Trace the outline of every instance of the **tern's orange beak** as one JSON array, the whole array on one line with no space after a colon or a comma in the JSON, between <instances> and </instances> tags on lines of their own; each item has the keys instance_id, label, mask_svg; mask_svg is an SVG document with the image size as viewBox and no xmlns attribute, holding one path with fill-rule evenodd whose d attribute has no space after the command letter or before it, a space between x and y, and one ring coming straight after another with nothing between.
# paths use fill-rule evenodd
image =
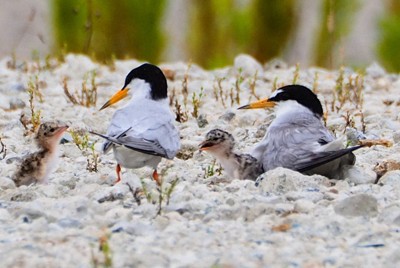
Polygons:
<instances>
[{"instance_id":1,"label":"tern's orange beak","mask_svg":"<svg viewBox=\"0 0 400 268\"><path fill-rule=\"evenodd\" d=\"M116 93L99 109L102 110L116 103L126 97L127 97L129 88L123 88Z\"/></svg>"},{"instance_id":2,"label":"tern's orange beak","mask_svg":"<svg viewBox=\"0 0 400 268\"><path fill-rule=\"evenodd\" d=\"M275 102L268 99L264 99L257 101L240 107L237 109L250 109L267 108L273 108L276 104Z\"/></svg>"}]
</instances>

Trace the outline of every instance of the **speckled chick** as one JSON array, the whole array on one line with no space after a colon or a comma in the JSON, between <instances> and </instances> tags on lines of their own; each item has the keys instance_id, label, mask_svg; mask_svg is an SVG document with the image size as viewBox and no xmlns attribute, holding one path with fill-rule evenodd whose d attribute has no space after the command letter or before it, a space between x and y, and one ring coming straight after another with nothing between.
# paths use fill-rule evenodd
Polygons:
<instances>
[{"instance_id":1,"label":"speckled chick","mask_svg":"<svg viewBox=\"0 0 400 268\"><path fill-rule=\"evenodd\" d=\"M237 179L244 179L255 180L259 175L263 173L262 167L260 163L254 157L249 154L239 154L234 152L235 141L232 135L229 133L220 129L213 129L207 133L204 141L199 144L199 150L206 151L215 157L230 177Z\"/></svg>"},{"instance_id":2,"label":"speckled chick","mask_svg":"<svg viewBox=\"0 0 400 268\"><path fill-rule=\"evenodd\" d=\"M57 167L59 156L59 144L63 134L68 129L68 125L55 121L47 122L41 124L36 135L35 140L39 148L39 150L26 156L22 161L19 168L13 177L16 186L28 185L39 182L46 182L49 176Z\"/></svg>"}]
</instances>

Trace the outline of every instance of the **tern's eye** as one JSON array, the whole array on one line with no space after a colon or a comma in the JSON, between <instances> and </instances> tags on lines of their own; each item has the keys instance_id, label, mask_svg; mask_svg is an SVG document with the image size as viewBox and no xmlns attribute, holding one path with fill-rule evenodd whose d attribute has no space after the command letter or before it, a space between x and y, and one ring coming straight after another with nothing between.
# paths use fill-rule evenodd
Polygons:
<instances>
[{"instance_id":1,"label":"tern's eye","mask_svg":"<svg viewBox=\"0 0 400 268\"><path fill-rule=\"evenodd\" d=\"M55 128L50 128L50 131L51 133L55 131Z\"/></svg>"}]
</instances>

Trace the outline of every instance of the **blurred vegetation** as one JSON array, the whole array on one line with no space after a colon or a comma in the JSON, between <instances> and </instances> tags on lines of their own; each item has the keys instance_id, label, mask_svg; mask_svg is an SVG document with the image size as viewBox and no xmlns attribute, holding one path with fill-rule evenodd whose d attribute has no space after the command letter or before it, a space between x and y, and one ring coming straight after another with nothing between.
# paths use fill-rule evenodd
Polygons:
<instances>
[{"instance_id":1,"label":"blurred vegetation","mask_svg":"<svg viewBox=\"0 0 400 268\"><path fill-rule=\"evenodd\" d=\"M256 0L254 4L254 13L252 16L254 23L253 31L250 42L253 54L255 57L263 62L270 59L281 55L284 50L297 20L295 11L296 5L296 1L292 0L269 1L261 0Z\"/></svg>"},{"instance_id":2,"label":"blurred vegetation","mask_svg":"<svg viewBox=\"0 0 400 268\"><path fill-rule=\"evenodd\" d=\"M400 1L396 0L389 0L388 3L388 14L382 18L380 26L381 30L381 36L378 48L379 57L382 62L389 71L393 71L400 72Z\"/></svg>"},{"instance_id":3,"label":"blurred vegetation","mask_svg":"<svg viewBox=\"0 0 400 268\"><path fill-rule=\"evenodd\" d=\"M337 48L340 46L341 39L347 35L353 24L352 20L359 5L359 0L354 0L350 1L346 0L323 0L323 10L322 19L323 23L321 23L319 32L317 36L315 55L315 64L319 66L334 67L341 55ZM343 64L341 61L337 66Z\"/></svg>"},{"instance_id":4,"label":"blurred vegetation","mask_svg":"<svg viewBox=\"0 0 400 268\"><path fill-rule=\"evenodd\" d=\"M110 60L114 57L120 58L133 57L153 61L157 60L162 51L163 45L163 38L161 30L161 21L166 0L148 0L144 1L120 0L113 1L95 0L53 0L53 14L56 49L58 51L65 49L69 52L82 53L88 54L97 59L105 61Z\"/></svg>"},{"instance_id":5,"label":"blurred vegetation","mask_svg":"<svg viewBox=\"0 0 400 268\"><path fill-rule=\"evenodd\" d=\"M297 28L298 20L299 0L188 0L180 12L187 12L188 24L186 36L186 48L189 59L207 68L221 67L232 63L234 57L241 53L249 53L263 63L273 58L282 56ZM170 31L163 26L168 0L117 0L113 1L95 0L52 0L55 41L55 51L84 53L100 61L106 62L115 58L135 58L152 62L159 62L166 47L164 31ZM364 1L358 0L321 0L321 22L315 35L313 59L310 64L331 68L344 64L340 49L342 41L352 29L353 19ZM378 54L385 67L392 71L400 71L400 9L400 0L387 0L387 13L380 23L381 37L378 44Z\"/></svg>"}]
</instances>

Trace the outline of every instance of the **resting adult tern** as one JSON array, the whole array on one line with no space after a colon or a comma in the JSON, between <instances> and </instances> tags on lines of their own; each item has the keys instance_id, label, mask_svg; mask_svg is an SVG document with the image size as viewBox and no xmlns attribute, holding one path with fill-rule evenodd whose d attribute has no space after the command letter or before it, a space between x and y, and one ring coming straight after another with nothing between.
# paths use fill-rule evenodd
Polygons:
<instances>
[{"instance_id":1,"label":"resting adult tern","mask_svg":"<svg viewBox=\"0 0 400 268\"><path fill-rule=\"evenodd\" d=\"M355 156L352 152L362 147L362 145L347 148L343 148L343 143L341 139L336 139L328 129L323 125L323 108L317 96L309 88L299 85L289 85L277 89L269 98L260 100L241 107L238 109L249 109L274 107L276 116L269 127L263 140L256 145L251 154L262 163L264 171L268 171L277 167L283 167L298 171L307 174L320 174L332 178L338 179L342 178L342 171L347 167L354 165L355 161Z\"/></svg>"},{"instance_id":2,"label":"resting adult tern","mask_svg":"<svg viewBox=\"0 0 400 268\"><path fill-rule=\"evenodd\" d=\"M162 158L173 159L180 147L180 137L177 129L174 124L174 116L170 110L167 95L167 81L161 69L154 65L146 63L130 71L126 77L124 86L103 105L100 110L103 110L131 94L131 99L127 105L117 110L113 116L106 135L90 132L106 139L103 145L103 152L106 153L112 148L117 162L117 182L121 180L120 174L121 166L126 168L133 169L149 166L153 168L153 177L159 185L160 183L157 167Z\"/></svg>"},{"instance_id":3,"label":"resting adult tern","mask_svg":"<svg viewBox=\"0 0 400 268\"><path fill-rule=\"evenodd\" d=\"M262 166L254 157L249 154L243 154L235 153L233 149L234 149L235 141L232 135L229 133L220 129L213 129L207 133L204 141L199 144L199 149L202 151L206 151L215 157L219 162L223 168L232 178L244 180L243 179L255 180L259 175L263 173Z\"/></svg>"}]
</instances>

